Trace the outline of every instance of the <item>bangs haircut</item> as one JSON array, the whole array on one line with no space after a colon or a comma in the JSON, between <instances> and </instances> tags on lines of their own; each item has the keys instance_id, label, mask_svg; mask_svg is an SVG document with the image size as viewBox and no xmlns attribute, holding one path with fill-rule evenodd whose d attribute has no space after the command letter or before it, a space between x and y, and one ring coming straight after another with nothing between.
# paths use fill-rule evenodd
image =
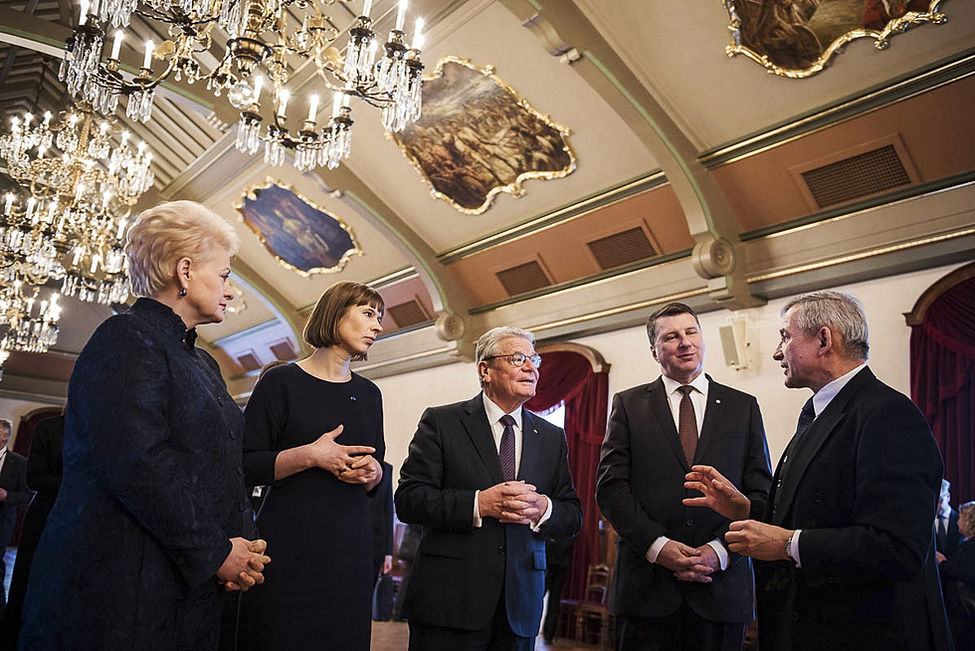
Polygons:
<instances>
[{"instance_id":1,"label":"bangs haircut","mask_svg":"<svg viewBox=\"0 0 975 651\"><path fill-rule=\"evenodd\" d=\"M330 286L320 298L305 325L303 332L304 342L317 349L341 344L338 334L338 325L349 309L358 306L369 306L377 310L382 317L385 312L385 302L378 292L367 285L350 281L343 281ZM354 361L364 360L366 356L353 356Z\"/></svg>"}]
</instances>

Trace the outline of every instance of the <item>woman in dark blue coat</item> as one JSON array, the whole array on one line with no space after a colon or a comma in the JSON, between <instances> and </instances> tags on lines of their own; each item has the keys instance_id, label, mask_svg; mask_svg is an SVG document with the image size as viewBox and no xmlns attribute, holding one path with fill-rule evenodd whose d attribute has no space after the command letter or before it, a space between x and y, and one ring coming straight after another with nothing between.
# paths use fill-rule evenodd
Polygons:
<instances>
[{"instance_id":1,"label":"woman in dark blue coat","mask_svg":"<svg viewBox=\"0 0 975 651\"><path fill-rule=\"evenodd\" d=\"M142 296L128 312L111 317L96 330L78 358L69 384L63 454L63 483L34 557L19 643L22 651L88 650L109 651L203 651L217 648L224 591L248 588L263 581L264 543L256 539L241 469L242 414L227 391L215 360L195 346L196 325L222 321L227 302L233 297L227 282L238 238L230 224L198 203L178 200L143 212L128 234L129 273L134 292Z\"/></svg>"}]
</instances>

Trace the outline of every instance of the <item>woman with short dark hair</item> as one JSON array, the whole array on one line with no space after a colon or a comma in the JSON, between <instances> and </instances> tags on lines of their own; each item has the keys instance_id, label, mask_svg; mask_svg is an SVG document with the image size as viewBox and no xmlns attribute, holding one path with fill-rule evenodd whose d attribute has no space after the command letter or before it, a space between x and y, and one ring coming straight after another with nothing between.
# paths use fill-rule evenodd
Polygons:
<instances>
[{"instance_id":1,"label":"woman with short dark hair","mask_svg":"<svg viewBox=\"0 0 975 651\"><path fill-rule=\"evenodd\" d=\"M128 233L127 251L132 289L142 296L127 312L112 317L99 326L79 356L69 383L63 450L63 479L32 564L20 638L21 651L81 650L102 651L204 651L218 648L223 590L243 590L263 581L264 541L248 541L255 533L243 483L240 448L244 419L227 390L215 360L195 345L197 325L223 322L225 305L233 296L229 288L230 258L239 245L236 233L226 221L194 201L166 202L141 214Z\"/></svg>"},{"instance_id":2,"label":"woman with short dark hair","mask_svg":"<svg viewBox=\"0 0 975 651\"><path fill-rule=\"evenodd\" d=\"M373 572L369 497L382 478L381 462L384 449L381 393L373 383L350 370L351 361L364 358L381 330L385 304L379 293L360 283L342 282L331 287L321 296L304 329L304 340L316 350L299 362L269 369L258 382L245 410L244 469L247 486L268 485L256 522L276 561L266 571L267 580L261 590L245 595L240 634L241 648L262 651L334 649L344 651L367 651L370 645L372 588L376 577Z\"/></svg>"}]
</instances>

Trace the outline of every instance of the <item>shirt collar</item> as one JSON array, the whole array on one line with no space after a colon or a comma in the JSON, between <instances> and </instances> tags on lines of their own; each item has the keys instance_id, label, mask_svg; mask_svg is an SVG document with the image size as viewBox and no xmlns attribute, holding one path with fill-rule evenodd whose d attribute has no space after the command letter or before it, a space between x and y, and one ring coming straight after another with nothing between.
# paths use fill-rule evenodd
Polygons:
<instances>
[{"instance_id":1,"label":"shirt collar","mask_svg":"<svg viewBox=\"0 0 975 651\"><path fill-rule=\"evenodd\" d=\"M847 373L833 380L823 387L813 397L813 404L816 417L822 413L831 401L856 374L866 367L866 363L862 363Z\"/></svg>"},{"instance_id":2,"label":"shirt collar","mask_svg":"<svg viewBox=\"0 0 975 651\"><path fill-rule=\"evenodd\" d=\"M688 384L702 394L706 395L708 387L708 380L705 373L701 372ZM665 375L661 375L667 395L670 396L683 384Z\"/></svg>"},{"instance_id":3,"label":"shirt collar","mask_svg":"<svg viewBox=\"0 0 975 651\"><path fill-rule=\"evenodd\" d=\"M484 393L482 393L485 409L489 423L493 426L507 413L497 405ZM515 411L509 414L515 421L515 426L518 430L522 430L522 420L523 412L520 406Z\"/></svg>"}]
</instances>

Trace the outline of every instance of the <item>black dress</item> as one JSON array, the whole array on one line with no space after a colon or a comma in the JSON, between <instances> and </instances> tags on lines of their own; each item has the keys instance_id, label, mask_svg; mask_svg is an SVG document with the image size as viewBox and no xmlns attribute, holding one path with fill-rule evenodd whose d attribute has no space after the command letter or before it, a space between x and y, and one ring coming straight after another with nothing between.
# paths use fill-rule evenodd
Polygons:
<instances>
[{"instance_id":1,"label":"black dress","mask_svg":"<svg viewBox=\"0 0 975 651\"><path fill-rule=\"evenodd\" d=\"M367 445L376 448L375 459L382 461L384 450L381 392L372 382L353 373L349 382L338 383L317 379L293 363L270 369L256 386L245 411L244 466L246 484L271 486L259 510L257 525L272 561L265 569L265 584L244 594L240 640L241 648L265 651L334 650L348 651L369 650L371 629L372 541L368 494L364 486L344 483L323 469L311 468L274 482L274 464L278 452L313 442L342 423L344 430L335 441L345 445Z\"/></svg>"},{"instance_id":2,"label":"black dress","mask_svg":"<svg viewBox=\"0 0 975 651\"><path fill-rule=\"evenodd\" d=\"M38 545L30 573L19 643L21 651L205 651L217 649L224 593L214 575L231 551L230 537L254 535L252 513L245 495L240 451L243 416L228 392L213 358L194 345L196 336L167 305L141 297L127 313L111 317L97 328L77 360L69 384L63 445L63 478L58 496Z\"/></svg>"}]
</instances>

